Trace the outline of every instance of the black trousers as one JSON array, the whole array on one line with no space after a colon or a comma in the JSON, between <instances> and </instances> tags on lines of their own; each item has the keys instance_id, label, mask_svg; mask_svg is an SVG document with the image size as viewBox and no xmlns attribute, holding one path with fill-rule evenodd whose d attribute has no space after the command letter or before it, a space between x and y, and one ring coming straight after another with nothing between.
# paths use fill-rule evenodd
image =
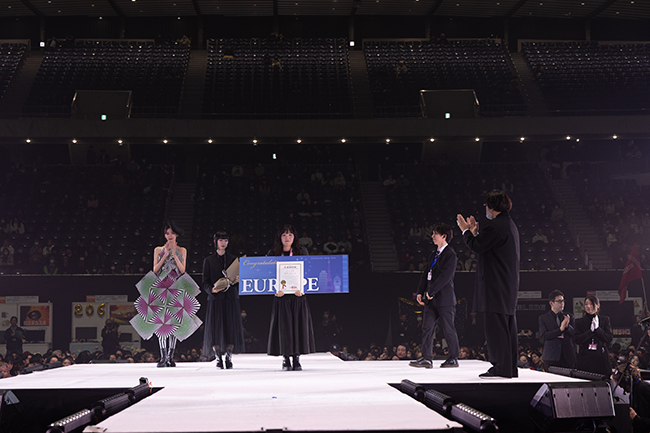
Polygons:
<instances>
[{"instance_id":1,"label":"black trousers","mask_svg":"<svg viewBox=\"0 0 650 433\"><path fill-rule=\"evenodd\" d=\"M424 359L432 360L434 334L436 326L439 322L449 349L449 358L457 359L459 355L459 343L454 321L455 317L456 305L441 307L435 307L431 301L424 306L424 310L422 328L422 355Z\"/></svg>"},{"instance_id":2,"label":"black trousers","mask_svg":"<svg viewBox=\"0 0 650 433\"><path fill-rule=\"evenodd\" d=\"M489 373L504 377L518 377L517 369L518 349L516 317L513 315L509 315L497 313L485 312L484 317L485 332L489 361L492 363L493 367L489 369Z\"/></svg>"}]
</instances>

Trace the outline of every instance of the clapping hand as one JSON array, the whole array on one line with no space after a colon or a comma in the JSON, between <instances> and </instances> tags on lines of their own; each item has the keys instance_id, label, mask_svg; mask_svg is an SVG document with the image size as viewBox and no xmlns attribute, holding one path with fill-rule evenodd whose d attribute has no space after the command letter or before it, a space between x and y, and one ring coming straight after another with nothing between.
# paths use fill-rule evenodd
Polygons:
<instances>
[{"instance_id":1,"label":"clapping hand","mask_svg":"<svg viewBox=\"0 0 650 433\"><path fill-rule=\"evenodd\" d=\"M457 224L462 232L469 230L475 237L478 233L478 223L474 217L470 215L466 220L461 214L457 214Z\"/></svg>"},{"instance_id":2,"label":"clapping hand","mask_svg":"<svg viewBox=\"0 0 650 433\"><path fill-rule=\"evenodd\" d=\"M570 316L569 315L565 315L565 316L560 326L561 331L565 331L569 324L570 318Z\"/></svg>"},{"instance_id":3,"label":"clapping hand","mask_svg":"<svg viewBox=\"0 0 650 433\"><path fill-rule=\"evenodd\" d=\"M275 295L276 297L280 297L284 296L285 293L281 290L278 290L276 294Z\"/></svg>"}]
</instances>

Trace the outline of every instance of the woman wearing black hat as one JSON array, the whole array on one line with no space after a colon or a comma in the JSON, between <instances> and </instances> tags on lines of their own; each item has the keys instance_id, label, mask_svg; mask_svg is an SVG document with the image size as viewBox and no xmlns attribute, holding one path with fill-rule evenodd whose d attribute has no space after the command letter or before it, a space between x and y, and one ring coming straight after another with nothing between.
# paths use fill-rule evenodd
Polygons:
<instances>
[{"instance_id":1,"label":"woman wearing black hat","mask_svg":"<svg viewBox=\"0 0 650 433\"><path fill-rule=\"evenodd\" d=\"M306 297L300 289L293 294L285 294L281 289L275 295L272 310L267 353L274 356L283 355L283 370L303 370L298 357L302 354L307 354L316 352L311 312ZM307 249L300 245L296 230L292 225L285 225L277 232L273 248L266 255L271 256L291 256L308 255ZM293 357L293 366L289 358Z\"/></svg>"},{"instance_id":2,"label":"woman wearing black hat","mask_svg":"<svg viewBox=\"0 0 650 433\"><path fill-rule=\"evenodd\" d=\"M203 347L203 355L211 359L216 355L217 362L216 367L224 369L224 364L222 356L225 352L225 368L232 369L232 353L244 352L244 340L237 280L231 285L224 277L224 272L235 261L236 257L226 251L229 241L229 235L224 231L218 231L213 236L214 245L216 249L215 253L205 258L203 264L203 277L201 286L208 296L206 319Z\"/></svg>"}]
</instances>

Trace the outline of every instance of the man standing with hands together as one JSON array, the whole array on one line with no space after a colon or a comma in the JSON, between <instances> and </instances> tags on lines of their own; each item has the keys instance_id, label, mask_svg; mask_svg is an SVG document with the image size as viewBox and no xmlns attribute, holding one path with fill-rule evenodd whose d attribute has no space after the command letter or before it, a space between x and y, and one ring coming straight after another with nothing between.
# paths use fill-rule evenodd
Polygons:
<instances>
[{"instance_id":1,"label":"man standing with hands together","mask_svg":"<svg viewBox=\"0 0 650 433\"><path fill-rule=\"evenodd\" d=\"M565 301L563 293L558 290L553 290L549 295L549 303L551 307L550 311L540 316L538 320L539 326L539 335L544 342L543 355L543 361L546 368L553 366L568 368L574 368L576 360L576 351L573 342L573 337L575 333L573 317L563 311Z\"/></svg>"},{"instance_id":2,"label":"man standing with hands together","mask_svg":"<svg viewBox=\"0 0 650 433\"><path fill-rule=\"evenodd\" d=\"M448 358L439 366L443 368L458 367L459 346L457 334L454 323L456 307L456 299L454 289L454 279L457 262L456 252L447 244L453 237L452 228L447 224L438 223L433 227L432 240L438 249L429 256L429 269L428 273L423 273L417 291L417 302L424 307L422 330L422 358L408 364L413 367L432 368L433 342L436 325L440 322L449 350Z\"/></svg>"},{"instance_id":3,"label":"man standing with hands together","mask_svg":"<svg viewBox=\"0 0 650 433\"><path fill-rule=\"evenodd\" d=\"M488 221L480 230L477 222L472 215L465 219L461 214L457 214L457 223L463 234L464 243L477 255L477 269L474 296L474 310L484 314L485 334L489 360L493 365L487 372L478 376L482 378L510 378L517 377L517 340L516 309L519 285L520 246L518 229L509 214L513 204L505 191L495 190L488 193L484 204Z\"/></svg>"}]
</instances>

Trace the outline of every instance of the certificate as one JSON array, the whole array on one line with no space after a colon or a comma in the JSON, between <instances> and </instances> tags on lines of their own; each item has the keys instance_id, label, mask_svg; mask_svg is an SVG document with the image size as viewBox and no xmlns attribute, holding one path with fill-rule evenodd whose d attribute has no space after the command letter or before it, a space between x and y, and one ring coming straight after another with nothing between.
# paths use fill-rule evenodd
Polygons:
<instances>
[{"instance_id":1,"label":"certificate","mask_svg":"<svg viewBox=\"0 0 650 433\"><path fill-rule=\"evenodd\" d=\"M301 261L283 261L285 262L278 261L276 264L276 269L277 289L281 290L285 293L294 293L297 291L302 291L304 275L304 263Z\"/></svg>"}]
</instances>

